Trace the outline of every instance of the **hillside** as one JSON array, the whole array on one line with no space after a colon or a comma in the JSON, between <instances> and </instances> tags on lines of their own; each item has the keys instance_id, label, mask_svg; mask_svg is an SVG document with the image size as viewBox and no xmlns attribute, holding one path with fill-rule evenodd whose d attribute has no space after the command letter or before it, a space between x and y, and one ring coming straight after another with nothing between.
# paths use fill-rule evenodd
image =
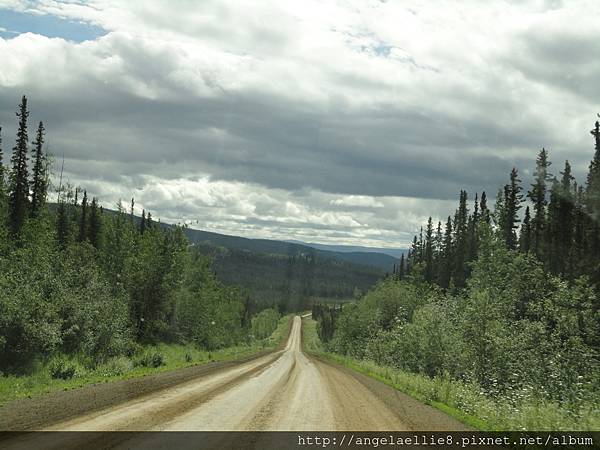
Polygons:
<instances>
[{"instance_id":1,"label":"hillside","mask_svg":"<svg viewBox=\"0 0 600 450\"><path fill-rule=\"evenodd\" d=\"M269 254L292 256L311 254L324 258L335 259L356 264L376 267L388 272L392 271L394 264L398 264L398 259L388 254L370 250L365 247L350 247L350 252L340 245L338 250L332 246L317 244L307 244L299 242L258 239L251 239L192 229L188 227L186 234L191 242L197 244L201 243L211 246Z\"/></svg>"}]
</instances>

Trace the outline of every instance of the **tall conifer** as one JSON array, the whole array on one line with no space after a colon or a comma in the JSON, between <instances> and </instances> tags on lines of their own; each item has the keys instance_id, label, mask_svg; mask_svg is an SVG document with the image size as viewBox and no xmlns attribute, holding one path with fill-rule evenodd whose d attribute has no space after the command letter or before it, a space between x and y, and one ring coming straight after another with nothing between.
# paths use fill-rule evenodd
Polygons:
<instances>
[{"instance_id":1,"label":"tall conifer","mask_svg":"<svg viewBox=\"0 0 600 450\"><path fill-rule=\"evenodd\" d=\"M23 96L17 113L16 114L19 119L18 129L16 137L16 142L11 159L11 163L12 167L10 172L9 189L9 228L13 236L19 236L25 219L28 206L29 196L28 169L28 137L27 124L29 113L27 106L27 98Z\"/></svg>"}]
</instances>

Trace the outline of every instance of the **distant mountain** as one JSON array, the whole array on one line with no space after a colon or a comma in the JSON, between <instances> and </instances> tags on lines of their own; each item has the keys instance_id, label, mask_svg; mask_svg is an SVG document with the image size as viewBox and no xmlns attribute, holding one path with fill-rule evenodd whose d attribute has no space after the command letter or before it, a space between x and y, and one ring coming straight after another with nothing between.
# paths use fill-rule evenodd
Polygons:
<instances>
[{"instance_id":1,"label":"distant mountain","mask_svg":"<svg viewBox=\"0 0 600 450\"><path fill-rule=\"evenodd\" d=\"M375 267L391 272L394 265L398 263L398 259L388 254L364 247L332 246L316 244L308 244L292 241L281 241L262 239L252 239L210 232L188 228L185 233L192 243L245 251L288 256L313 255L323 258L329 258L361 265ZM396 250L400 255L402 250Z\"/></svg>"},{"instance_id":2,"label":"distant mountain","mask_svg":"<svg viewBox=\"0 0 600 450\"><path fill-rule=\"evenodd\" d=\"M321 244L317 243L310 243L294 240L290 240L289 242L312 247L317 249L346 253L378 253L388 255L398 259L400 258L402 254L407 255L409 248L393 248L371 247L360 246L342 245Z\"/></svg>"}]
</instances>

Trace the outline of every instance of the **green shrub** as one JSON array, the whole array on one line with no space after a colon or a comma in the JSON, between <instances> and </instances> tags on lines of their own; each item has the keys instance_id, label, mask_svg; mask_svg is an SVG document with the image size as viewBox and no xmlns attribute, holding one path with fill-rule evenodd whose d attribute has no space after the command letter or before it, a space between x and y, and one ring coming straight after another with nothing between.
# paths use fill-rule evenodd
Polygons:
<instances>
[{"instance_id":1,"label":"green shrub","mask_svg":"<svg viewBox=\"0 0 600 450\"><path fill-rule=\"evenodd\" d=\"M157 351L146 351L138 361L137 365L145 367L157 368L166 364L165 359L163 355Z\"/></svg>"},{"instance_id":2,"label":"green shrub","mask_svg":"<svg viewBox=\"0 0 600 450\"><path fill-rule=\"evenodd\" d=\"M53 379L58 379L67 380L71 379L76 375L78 367L76 363L63 358L54 358L50 363L48 367L50 375Z\"/></svg>"},{"instance_id":3,"label":"green shrub","mask_svg":"<svg viewBox=\"0 0 600 450\"><path fill-rule=\"evenodd\" d=\"M104 376L119 376L129 372L133 369L134 364L129 358L121 356L109 359L105 364L98 368L98 371Z\"/></svg>"}]
</instances>

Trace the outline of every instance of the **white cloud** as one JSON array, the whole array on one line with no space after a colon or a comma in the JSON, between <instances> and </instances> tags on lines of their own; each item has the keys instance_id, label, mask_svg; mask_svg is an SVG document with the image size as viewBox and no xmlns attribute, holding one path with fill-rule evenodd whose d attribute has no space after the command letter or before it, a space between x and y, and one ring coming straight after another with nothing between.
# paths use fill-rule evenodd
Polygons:
<instances>
[{"instance_id":1,"label":"white cloud","mask_svg":"<svg viewBox=\"0 0 600 450\"><path fill-rule=\"evenodd\" d=\"M92 0L88 2L0 0L0 8L57 16L100 26L109 32L103 37L80 43L30 34L0 40L1 121L5 131L13 127L15 105L22 91L30 96L33 120L46 120L52 150L65 156L72 179L91 187L109 204L134 193L140 203L167 220L189 220L216 231L258 236L376 244L405 243L430 214L442 218L454 209L453 198L460 188L494 193L511 165L532 166L539 147L550 147L553 160L571 159L581 179L592 152L587 131L598 107L590 93L600 75L600 66L585 49L600 41L599 20L593 1L490 1L390 2L374 0L308 0L301 2L250 1L224 2L215 0L132 2L112 0Z\"/></svg>"}]
</instances>

